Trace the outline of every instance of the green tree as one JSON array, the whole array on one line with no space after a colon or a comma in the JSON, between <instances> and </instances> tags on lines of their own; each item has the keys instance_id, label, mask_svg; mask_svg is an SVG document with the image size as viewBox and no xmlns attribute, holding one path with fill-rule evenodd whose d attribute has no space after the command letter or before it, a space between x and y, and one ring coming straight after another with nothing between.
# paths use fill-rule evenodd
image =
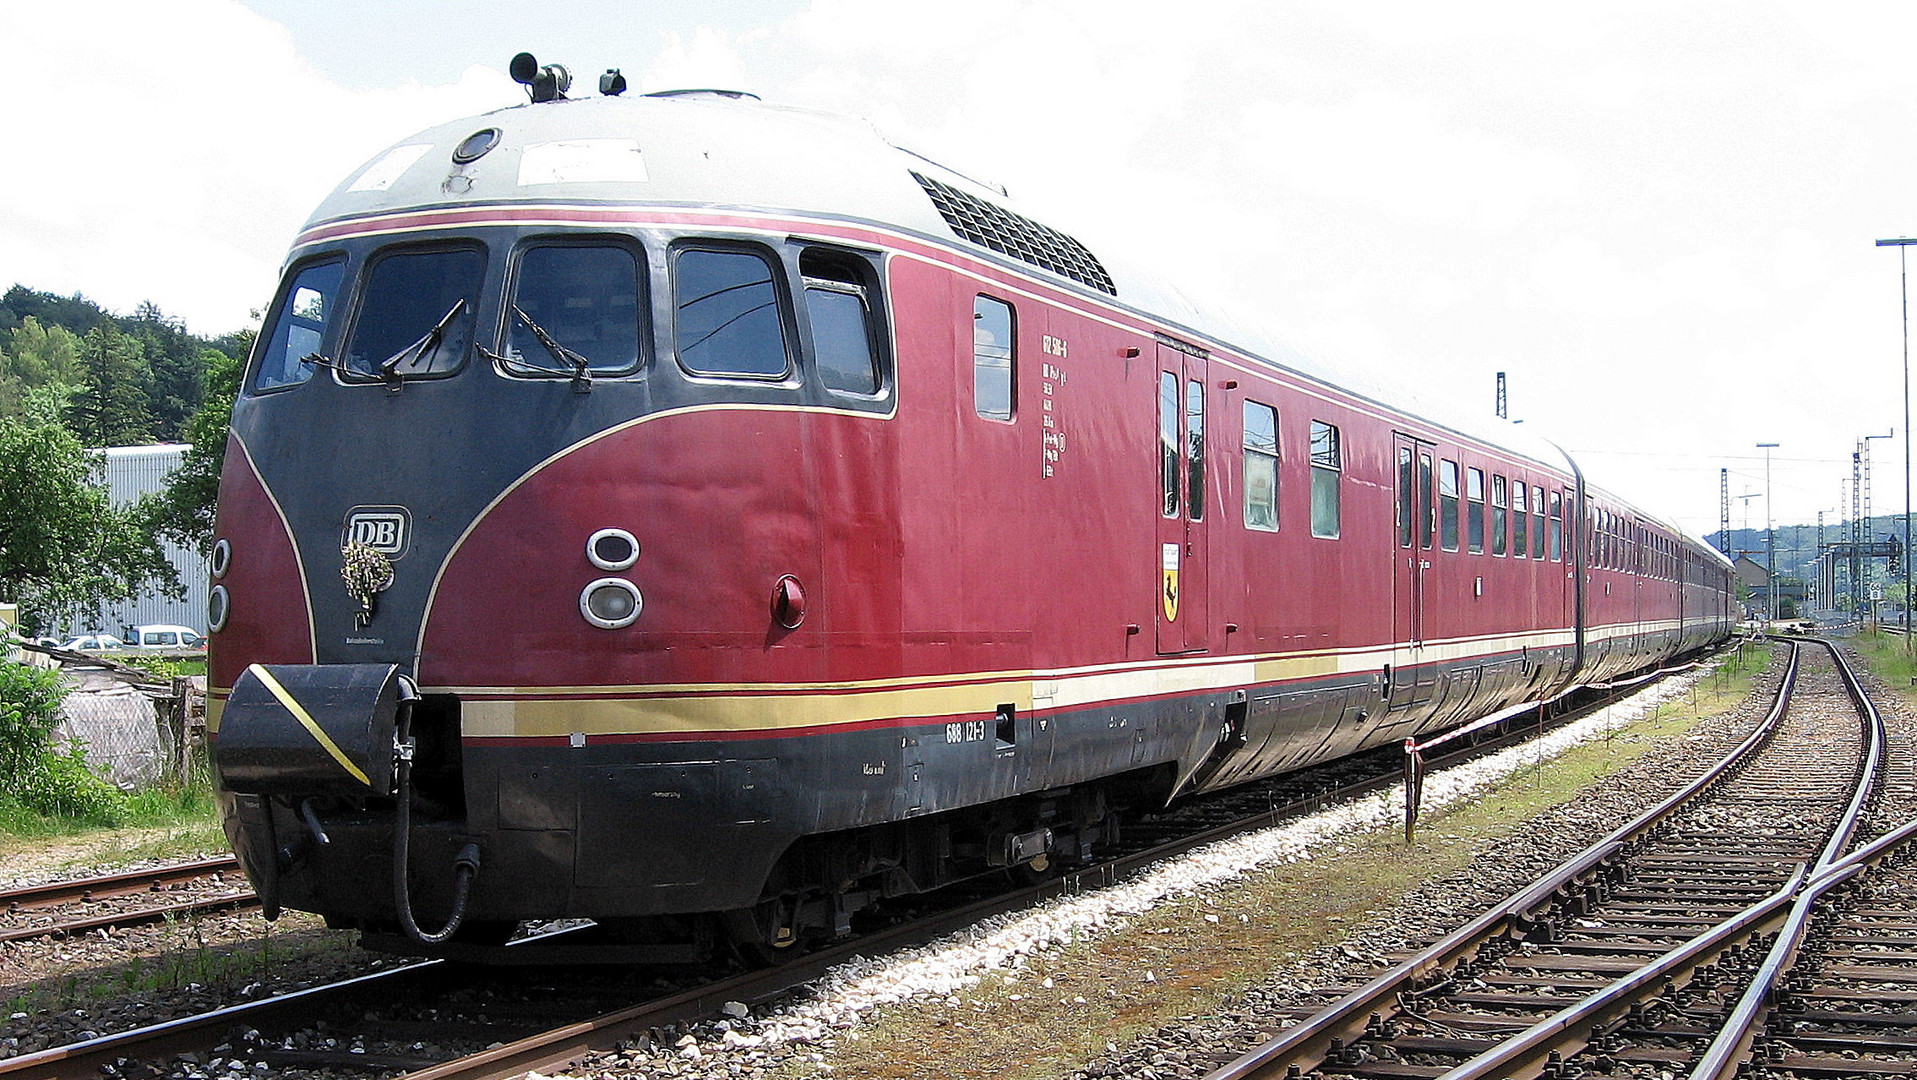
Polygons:
<instances>
[{"instance_id":1,"label":"green tree","mask_svg":"<svg viewBox=\"0 0 1917 1080\"><path fill-rule=\"evenodd\" d=\"M4 335L5 367L27 386L37 386L55 382L77 384L84 378L80 363L82 338L58 325L46 326L33 316L26 316L20 326Z\"/></svg>"},{"instance_id":2,"label":"green tree","mask_svg":"<svg viewBox=\"0 0 1917 1080\"><path fill-rule=\"evenodd\" d=\"M0 460L8 464L0 473L0 595L20 602L23 625L38 632L96 609L100 604L131 599L149 586L183 596L181 585L138 507L113 507L99 475L100 465L65 428L0 417Z\"/></svg>"},{"instance_id":3,"label":"green tree","mask_svg":"<svg viewBox=\"0 0 1917 1080\"><path fill-rule=\"evenodd\" d=\"M208 348L201 354L205 369L206 390L203 404L185 426L185 439L191 444L177 470L170 474L162 491L147 504L151 528L185 547L210 551L219 481L233 405L239 388L243 363L216 349ZM250 332L241 344L241 356L250 345Z\"/></svg>"},{"instance_id":4,"label":"green tree","mask_svg":"<svg viewBox=\"0 0 1917 1080\"><path fill-rule=\"evenodd\" d=\"M141 342L122 333L110 318L85 334L80 360L84 380L69 409L69 426L90 446L103 447L141 444L151 437L152 425L148 389L150 374L146 366Z\"/></svg>"},{"instance_id":5,"label":"green tree","mask_svg":"<svg viewBox=\"0 0 1917 1080\"><path fill-rule=\"evenodd\" d=\"M150 377L152 434L168 440L180 438L187 422L202 403L206 345L202 341L189 334L182 323L165 315L154 303L148 301L141 304L132 318L123 321L120 328L123 332L141 342Z\"/></svg>"},{"instance_id":6,"label":"green tree","mask_svg":"<svg viewBox=\"0 0 1917 1080\"><path fill-rule=\"evenodd\" d=\"M64 405L65 391L81 379L79 360L81 339L63 328L43 326L35 317L27 316L20 326L0 335L0 416L17 416L25 413L36 396L43 403L51 397Z\"/></svg>"}]
</instances>

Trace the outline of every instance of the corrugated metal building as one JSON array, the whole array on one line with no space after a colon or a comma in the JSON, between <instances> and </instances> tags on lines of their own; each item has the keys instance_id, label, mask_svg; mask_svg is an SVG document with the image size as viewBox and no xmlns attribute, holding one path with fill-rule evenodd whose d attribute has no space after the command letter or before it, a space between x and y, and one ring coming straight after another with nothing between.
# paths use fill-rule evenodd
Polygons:
<instances>
[{"instance_id":1,"label":"corrugated metal building","mask_svg":"<svg viewBox=\"0 0 1917 1080\"><path fill-rule=\"evenodd\" d=\"M164 541L161 546L186 589L185 599L179 600L160 594L148 594L126 603L102 606L94 619L69 627L69 633L101 632L119 635L125 626L158 623L185 625L204 635L209 573L207 561L201 554ZM105 458L105 479L111 499L116 506L125 505L145 494L161 491L168 475L180 466L189 444L157 444L142 446L117 447L91 451Z\"/></svg>"}]
</instances>

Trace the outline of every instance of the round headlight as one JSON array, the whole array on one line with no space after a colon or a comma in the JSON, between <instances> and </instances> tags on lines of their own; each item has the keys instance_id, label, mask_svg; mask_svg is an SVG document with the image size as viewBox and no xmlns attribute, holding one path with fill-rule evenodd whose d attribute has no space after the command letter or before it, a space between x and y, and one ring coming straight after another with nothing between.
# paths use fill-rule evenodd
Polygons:
<instances>
[{"instance_id":1,"label":"round headlight","mask_svg":"<svg viewBox=\"0 0 1917 1080\"><path fill-rule=\"evenodd\" d=\"M215 585L210 591L208 599L207 621L209 632L219 632L226 626L230 613L230 595L225 585Z\"/></svg>"},{"instance_id":2,"label":"round headlight","mask_svg":"<svg viewBox=\"0 0 1917 1080\"><path fill-rule=\"evenodd\" d=\"M587 556L593 565L603 570L614 571L626 569L634 564L639 556L640 546L634 535L624 529L606 528L593 533L587 544Z\"/></svg>"},{"instance_id":3,"label":"round headlight","mask_svg":"<svg viewBox=\"0 0 1917 1080\"><path fill-rule=\"evenodd\" d=\"M232 554L230 542L223 538L218 540L214 546L210 562L211 575L215 578L223 577L229 568Z\"/></svg>"},{"instance_id":4,"label":"round headlight","mask_svg":"<svg viewBox=\"0 0 1917 1080\"><path fill-rule=\"evenodd\" d=\"M589 623L602 628L613 629L629 626L637 619L643 608L643 599L637 587L630 582L617 578L603 578L589 584L582 592L580 598L580 612Z\"/></svg>"}]
</instances>

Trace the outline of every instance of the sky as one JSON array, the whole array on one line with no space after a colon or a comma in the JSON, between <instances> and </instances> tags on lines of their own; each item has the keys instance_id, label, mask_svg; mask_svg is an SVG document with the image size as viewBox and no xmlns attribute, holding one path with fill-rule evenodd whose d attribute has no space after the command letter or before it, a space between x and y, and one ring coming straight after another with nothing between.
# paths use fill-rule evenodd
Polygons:
<instances>
[{"instance_id":1,"label":"sky","mask_svg":"<svg viewBox=\"0 0 1917 1080\"><path fill-rule=\"evenodd\" d=\"M0 278L129 312L146 299L209 336L250 325L299 226L332 186L382 149L429 125L525 100L505 67L523 49L575 72L575 97L617 66L636 91L715 86L866 117L896 142L1005 185L1045 222L1154 266L1188 294L1261 323L1321 362L1490 414L1497 371L1508 372L1510 413L1572 451L1595 480L1700 535L1718 528L1719 469L1730 469L1733 526L1781 524L1841 518L1859 438L1897 433L1870 443L1875 512L1902 513L1906 490L1899 252L1873 240L1917 235L1917 79L1901 48L1917 31L1917 8L1853 2L1489 2L974 0L960 6L880 0L559 0L513 5L481 0L0 0L0 34L19 73L6 119L9 164L0 170Z\"/></svg>"}]
</instances>

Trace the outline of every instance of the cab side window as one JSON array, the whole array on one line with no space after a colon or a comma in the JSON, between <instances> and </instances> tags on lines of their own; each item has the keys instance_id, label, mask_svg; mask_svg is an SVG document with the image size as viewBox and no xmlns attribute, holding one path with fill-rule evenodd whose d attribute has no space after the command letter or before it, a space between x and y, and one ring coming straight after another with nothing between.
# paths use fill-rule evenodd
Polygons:
<instances>
[{"instance_id":1,"label":"cab side window","mask_svg":"<svg viewBox=\"0 0 1917 1080\"><path fill-rule=\"evenodd\" d=\"M312 377L315 365L302 362L306 357L318 355L325 335L341 299L340 291L345 265L344 260L336 259L299 268L293 274L284 296L269 325L252 384L254 391L272 390L302 384Z\"/></svg>"},{"instance_id":2,"label":"cab side window","mask_svg":"<svg viewBox=\"0 0 1917 1080\"><path fill-rule=\"evenodd\" d=\"M809 249L801 255L800 267L804 282L803 294L817 371L824 386L835 391L868 396L878 394L882 384L880 335L875 296L877 289L868 268L850 256Z\"/></svg>"}]
</instances>

